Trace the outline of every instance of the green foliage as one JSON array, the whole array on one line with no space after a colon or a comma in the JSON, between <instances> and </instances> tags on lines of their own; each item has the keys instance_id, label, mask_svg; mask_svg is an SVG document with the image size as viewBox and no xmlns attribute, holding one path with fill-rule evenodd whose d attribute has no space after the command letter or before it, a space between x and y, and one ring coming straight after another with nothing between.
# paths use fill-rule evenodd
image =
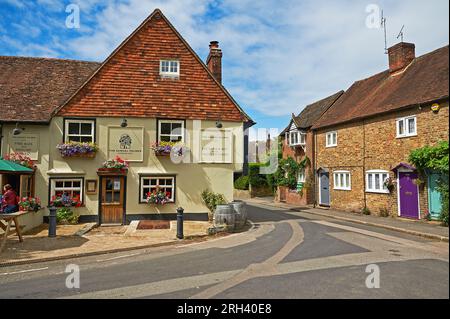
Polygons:
<instances>
[{"instance_id":1,"label":"green foliage","mask_svg":"<svg viewBox=\"0 0 450 319\"><path fill-rule=\"evenodd\" d=\"M382 217L389 217L390 213L389 215L389 209L384 207L385 208L380 208L379 211L379 215Z\"/></svg>"},{"instance_id":2,"label":"green foliage","mask_svg":"<svg viewBox=\"0 0 450 319\"><path fill-rule=\"evenodd\" d=\"M440 216L441 221L444 226L448 226L449 224L449 192L448 175L446 175L445 180L439 180L437 189L441 194L442 204L442 208Z\"/></svg>"},{"instance_id":3,"label":"green foliage","mask_svg":"<svg viewBox=\"0 0 450 319\"><path fill-rule=\"evenodd\" d=\"M234 183L234 188L240 190L248 190L249 188L249 176L240 176Z\"/></svg>"},{"instance_id":4,"label":"green foliage","mask_svg":"<svg viewBox=\"0 0 450 319\"><path fill-rule=\"evenodd\" d=\"M62 207L57 210L56 217L58 223L62 223L77 224L78 222L79 216L74 214L72 210L70 208L66 207Z\"/></svg>"},{"instance_id":5,"label":"green foliage","mask_svg":"<svg viewBox=\"0 0 450 319\"><path fill-rule=\"evenodd\" d=\"M212 192L208 190L204 190L201 194L202 199L205 204L212 214L215 210L217 206L218 205L222 205L227 203L223 194L215 193Z\"/></svg>"},{"instance_id":6,"label":"green foliage","mask_svg":"<svg viewBox=\"0 0 450 319\"><path fill-rule=\"evenodd\" d=\"M268 186L266 175L264 175L260 174L260 167L268 165L265 163L250 163L249 166L249 184L253 187L261 187Z\"/></svg>"},{"instance_id":7,"label":"green foliage","mask_svg":"<svg viewBox=\"0 0 450 319\"><path fill-rule=\"evenodd\" d=\"M366 207L364 207L361 212L363 215L371 215L371 211Z\"/></svg>"},{"instance_id":8,"label":"green foliage","mask_svg":"<svg viewBox=\"0 0 450 319\"><path fill-rule=\"evenodd\" d=\"M448 141L442 141L433 147L428 145L411 151L409 157L409 161L416 166L420 174L424 176L427 170L437 171L438 172L444 174L445 178L439 181L437 190L440 192L442 200L442 208L440 218L443 224L444 225L448 226L449 202L449 187L448 183L449 165L449 146Z\"/></svg>"},{"instance_id":9,"label":"green foliage","mask_svg":"<svg viewBox=\"0 0 450 319\"><path fill-rule=\"evenodd\" d=\"M428 145L421 148L416 149L411 152L409 156L409 161L418 168L422 172L427 169L442 172L449 172L449 146L448 141L441 141L435 146L430 146Z\"/></svg>"},{"instance_id":10,"label":"green foliage","mask_svg":"<svg viewBox=\"0 0 450 319\"><path fill-rule=\"evenodd\" d=\"M279 164L277 172L275 174L276 186L283 186L288 187L291 189L297 189L297 180L299 171L310 165L310 161L308 157L306 157L298 164L291 156L286 159L279 160Z\"/></svg>"}]
</instances>

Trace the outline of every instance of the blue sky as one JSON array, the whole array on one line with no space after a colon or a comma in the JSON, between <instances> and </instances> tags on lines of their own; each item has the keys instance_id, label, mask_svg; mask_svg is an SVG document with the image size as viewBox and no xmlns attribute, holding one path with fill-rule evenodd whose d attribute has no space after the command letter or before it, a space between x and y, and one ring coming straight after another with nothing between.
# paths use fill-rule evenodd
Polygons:
<instances>
[{"instance_id":1,"label":"blue sky","mask_svg":"<svg viewBox=\"0 0 450 319\"><path fill-rule=\"evenodd\" d=\"M374 4L384 10L387 21L388 47L398 42L396 38L401 26L405 24L404 41L416 43L416 54L420 55L448 44L449 40L449 0L410 0L384 1L342 0L338 1L304 0L120 0L74 0L70 1L54 0L0 0L0 55L40 56L101 61L156 8L160 8L204 61L207 55L209 41L218 40L223 51L223 83L240 104L258 123L259 128L285 128L292 112L299 113L304 106L350 86L356 80L362 79L387 68L387 57L384 53L384 42L383 31L379 28L370 28L366 23L371 12L365 11L369 5ZM77 4L80 9L80 28L67 28L65 22L68 15L65 11L68 4Z\"/></svg>"}]
</instances>

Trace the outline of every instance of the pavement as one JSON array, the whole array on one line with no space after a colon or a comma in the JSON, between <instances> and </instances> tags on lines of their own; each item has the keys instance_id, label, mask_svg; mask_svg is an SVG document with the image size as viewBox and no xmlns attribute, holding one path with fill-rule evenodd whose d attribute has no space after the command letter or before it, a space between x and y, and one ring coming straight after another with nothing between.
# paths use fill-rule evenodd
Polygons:
<instances>
[{"instance_id":1,"label":"pavement","mask_svg":"<svg viewBox=\"0 0 450 319\"><path fill-rule=\"evenodd\" d=\"M350 222L306 212L253 203L248 206L248 216L255 226L249 231L207 241L178 246L159 247L31 264L0 267L0 298L67 298L71 299L114 298L206 299L215 298L251 299L268 298L306 298L310 299L331 298L343 299L348 298L381 299L399 298L416 299L430 298L449 299L449 245L445 242L378 227ZM67 267L76 265L79 269L77 275L80 285L75 287L66 284L72 273ZM366 285L376 276L380 286Z\"/></svg>"},{"instance_id":2,"label":"pavement","mask_svg":"<svg viewBox=\"0 0 450 319\"><path fill-rule=\"evenodd\" d=\"M57 238L48 238L48 225L44 224L24 234L24 240L21 244L16 236L9 237L5 248L0 255L0 266L31 263L77 257L97 255L107 253L127 251L139 248L144 248L177 244L183 244L198 240L205 240L207 235L207 229L213 225L207 222L185 221L184 230L185 241L181 241L176 238L176 223L172 222L169 229L161 229L141 230L137 229L137 222L127 226L109 226L94 228L92 224L62 225L57 225Z\"/></svg>"},{"instance_id":3,"label":"pavement","mask_svg":"<svg viewBox=\"0 0 450 319\"><path fill-rule=\"evenodd\" d=\"M401 218L387 217L383 217L371 215L367 215L345 212L326 208L315 208L302 206L298 206L274 201L273 197L261 197L247 200L248 203L251 203L267 205L274 207L278 207L289 210L306 212L320 216L333 218L339 220L347 221L367 225L379 227L392 230L442 241L449 242L449 227L445 227L436 221L414 220Z\"/></svg>"}]
</instances>

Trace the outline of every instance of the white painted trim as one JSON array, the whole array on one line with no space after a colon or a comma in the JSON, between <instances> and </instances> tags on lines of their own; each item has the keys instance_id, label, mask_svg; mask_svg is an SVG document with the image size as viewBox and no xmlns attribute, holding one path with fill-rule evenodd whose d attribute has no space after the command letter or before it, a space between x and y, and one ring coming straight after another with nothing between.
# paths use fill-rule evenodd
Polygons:
<instances>
[{"instance_id":1,"label":"white painted trim","mask_svg":"<svg viewBox=\"0 0 450 319\"><path fill-rule=\"evenodd\" d=\"M413 170L401 167L397 171L397 192L398 212L398 216L401 217L400 195L400 181L399 176L400 172L405 173L409 172L413 172ZM416 187L417 187L418 205L418 220L422 219L421 218L420 199L420 192L418 184Z\"/></svg>"},{"instance_id":2,"label":"white painted trim","mask_svg":"<svg viewBox=\"0 0 450 319\"><path fill-rule=\"evenodd\" d=\"M179 60L169 59L163 59L161 60L160 61L160 65L159 74L163 76L172 77L178 77L180 74L180 62ZM172 62L176 62L177 64L177 72L172 72L170 71L171 65L170 65ZM162 71L162 63L165 62L169 62L169 71Z\"/></svg>"},{"instance_id":3,"label":"white painted trim","mask_svg":"<svg viewBox=\"0 0 450 319\"><path fill-rule=\"evenodd\" d=\"M390 193L388 189L386 189L380 188L379 190L373 189L369 189L369 174L387 174L388 178L390 177L389 171L385 170L369 170L365 172L365 176L366 186L365 192L368 193L387 194L389 194ZM383 183L384 185L384 180Z\"/></svg>"},{"instance_id":4,"label":"white painted trim","mask_svg":"<svg viewBox=\"0 0 450 319\"><path fill-rule=\"evenodd\" d=\"M166 136L181 136L181 141L177 143L184 143L185 141L185 121L183 120L171 120L159 119L157 120L158 124L158 132L157 141L158 143L161 142L161 135ZM172 132L169 134L162 134L161 131L161 124L181 124L181 134L172 134Z\"/></svg>"},{"instance_id":5,"label":"white painted trim","mask_svg":"<svg viewBox=\"0 0 450 319\"><path fill-rule=\"evenodd\" d=\"M416 115L412 115L414 116L410 116L398 118L396 120L396 138L401 138L417 136L417 119ZM415 130L414 133L409 133L407 132L409 128L407 123L409 119L414 119L414 126ZM399 122L403 122L404 133L403 134L399 134Z\"/></svg>"},{"instance_id":6,"label":"white painted trim","mask_svg":"<svg viewBox=\"0 0 450 319\"><path fill-rule=\"evenodd\" d=\"M346 170L335 170L337 171L333 171L333 189L336 190L351 191L351 172ZM348 182L349 186L348 187L342 186L336 186L336 180L335 175L338 174L348 174Z\"/></svg>"},{"instance_id":7,"label":"white painted trim","mask_svg":"<svg viewBox=\"0 0 450 319\"><path fill-rule=\"evenodd\" d=\"M330 131L326 133L325 136L326 141L325 142L326 148L332 147L336 147L338 143L338 136L337 131ZM331 134L335 134L336 136L336 143L333 144L331 141L331 143L328 143L328 136ZM330 140L332 141L332 139Z\"/></svg>"},{"instance_id":8,"label":"white painted trim","mask_svg":"<svg viewBox=\"0 0 450 319\"><path fill-rule=\"evenodd\" d=\"M91 137L93 143L95 140L95 128L96 124L95 120L77 119L64 119L65 122L64 125L65 130L64 135L65 141L63 142L68 143L69 141L69 136L82 137ZM80 128L80 134L69 134L69 125L70 123L81 124L91 124L91 134L81 134L81 125Z\"/></svg>"}]
</instances>

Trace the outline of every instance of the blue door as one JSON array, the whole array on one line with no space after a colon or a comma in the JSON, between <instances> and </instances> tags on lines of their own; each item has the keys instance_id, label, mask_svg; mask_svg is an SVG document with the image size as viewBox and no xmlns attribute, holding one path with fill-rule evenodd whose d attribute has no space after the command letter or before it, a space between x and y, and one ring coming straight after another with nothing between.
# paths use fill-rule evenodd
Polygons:
<instances>
[{"instance_id":1,"label":"blue door","mask_svg":"<svg viewBox=\"0 0 450 319\"><path fill-rule=\"evenodd\" d=\"M330 200L329 181L329 173L327 172L321 172L319 176L320 180L320 205L329 206L330 204Z\"/></svg>"},{"instance_id":2,"label":"blue door","mask_svg":"<svg viewBox=\"0 0 450 319\"><path fill-rule=\"evenodd\" d=\"M442 181L446 177L443 175L434 172L430 172L428 176L428 189L429 207L429 211L432 219L439 219L442 207L442 202L441 195L437 189L438 187L438 182L441 178Z\"/></svg>"}]
</instances>

